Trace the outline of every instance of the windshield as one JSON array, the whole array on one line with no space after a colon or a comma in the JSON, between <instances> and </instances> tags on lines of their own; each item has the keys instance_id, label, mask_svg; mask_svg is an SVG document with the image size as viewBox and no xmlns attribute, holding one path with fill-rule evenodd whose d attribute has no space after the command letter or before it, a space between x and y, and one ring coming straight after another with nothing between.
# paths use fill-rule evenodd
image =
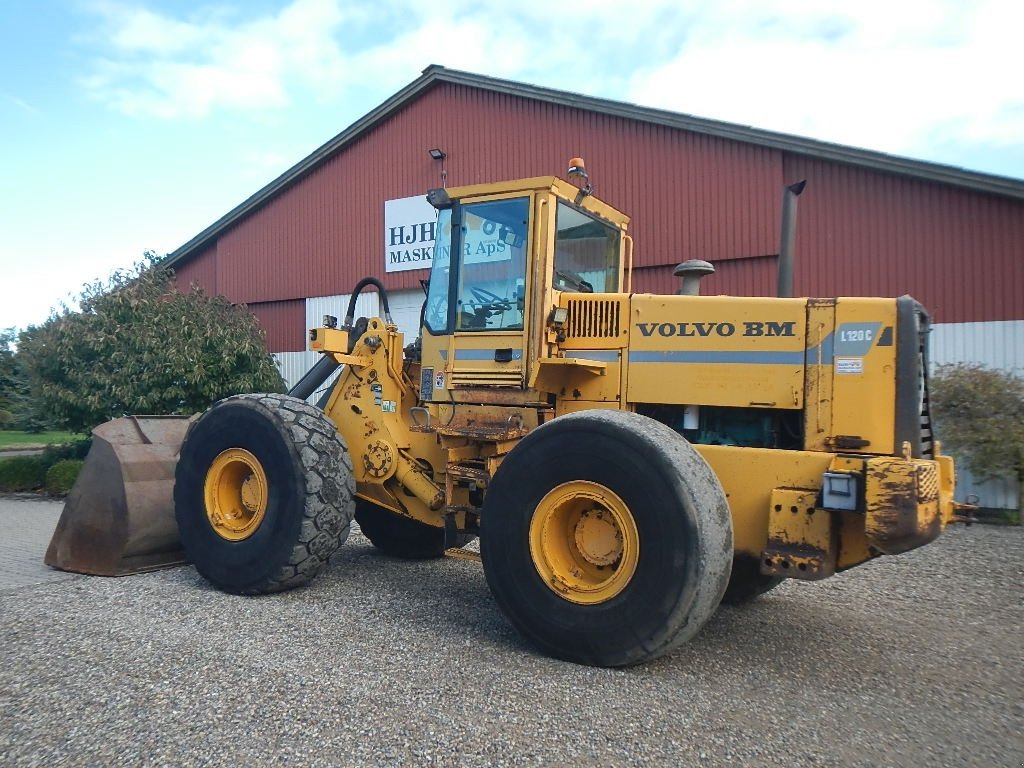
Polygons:
<instances>
[{"instance_id":1,"label":"windshield","mask_svg":"<svg viewBox=\"0 0 1024 768\"><path fill-rule=\"evenodd\" d=\"M560 201L557 207L553 287L558 290L584 292L618 292L620 233L616 228Z\"/></svg>"},{"instance_id":2,"label":"windshield","mask_svg":"<svg viewBox=\"0 0 1024 768\"><path fill-rule=\"evenodd\" d=\"M434 332L522 329L529 204L526 197L474 203L440 211L425 319L428 329ZM452 227L453 214L461 218L461 225L455 233ZM456 259L452 259L453 242L458 250Z\"/></svg>"}]
</instances>

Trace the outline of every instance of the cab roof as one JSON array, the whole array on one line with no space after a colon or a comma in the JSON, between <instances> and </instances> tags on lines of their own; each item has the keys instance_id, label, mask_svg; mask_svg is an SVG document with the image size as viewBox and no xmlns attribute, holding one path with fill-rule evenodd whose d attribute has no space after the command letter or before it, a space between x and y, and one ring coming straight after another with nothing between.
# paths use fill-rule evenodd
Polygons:
<instances>
[{"instance_id":1,"label":"cab roof","mask_svg":"<svg viewBox=\"0 0 1024 768\"><path fill-rule=\"evenodd\" d=\"M494 196L503 196L517 193L540 192L549 191L567 202L592 213L624 230L628 228L630 217L607 204L591 194L579 198L580 188L556 176L539 176L520 179L447 188L445 191L452 200L466 201Z\"/></svg>"}]
</instances>

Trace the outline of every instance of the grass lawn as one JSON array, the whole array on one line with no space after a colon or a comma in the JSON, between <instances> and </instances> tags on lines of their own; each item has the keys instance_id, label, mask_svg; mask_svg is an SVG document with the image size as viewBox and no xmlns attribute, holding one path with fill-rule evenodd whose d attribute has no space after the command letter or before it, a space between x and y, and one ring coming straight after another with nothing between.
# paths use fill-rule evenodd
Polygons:
<instances>
[{"instance_id":1,"label":"grass lawn","mask_svg":"<svg viewBox=\"0 0 1024 768\"><path fill-rule=\"evenodd\" d=\"M87 436L61 431L49 431L38 433L28 433L24 432L0 430L0 449L7 447L46 446L44 445L68 443Z\"/></svg>"}]
</instances>

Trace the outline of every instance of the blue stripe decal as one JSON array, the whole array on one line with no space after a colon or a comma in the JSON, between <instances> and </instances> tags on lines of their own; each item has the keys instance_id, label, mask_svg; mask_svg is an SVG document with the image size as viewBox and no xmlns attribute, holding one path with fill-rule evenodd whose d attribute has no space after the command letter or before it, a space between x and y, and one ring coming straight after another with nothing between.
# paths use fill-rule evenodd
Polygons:
<instances>
[{"instance_id":1,"label":"blue stripe decal","mask_svg":"<svg viewBox=\"0 0 1024 768\"><path fill-rule=\"evenodd\" d=\"M818 362L818 348L821 347L821 365L831 365L833 361L833 345L834 337L833 333L829 333L822 341L820 345L816 345L807 349L806 354L806 364L815 366Z\"/></svg>"},{"instance_id":2,"label":"blue stripe decal","mask_svg":"<svg viewBox=\"0 0 1024 768\"><path fill-rule=\"evenodd\" d=\"M737 351L641 351L629 353L629 363L742 364L773 365L804 365L805 355L804 351L794 352L768 351L764 352Z\"/></svg>"},{"instance_id":3,"label":"blue stripe decal","mask_svg":"<svg viewBox=\"0 0 1024 768\"><path fill-rule=\"evenodd\" d=\"M566 357L573 358L591 360L602 362L619 362L619 352L614 350L612 351L566 351Z\"/></svg>"},{"instance_id":4,"label":"blue stripe decal","mask_svg":"<svg viewBox=\"0 0 1024 768\"><path fill-rule=\"evenodd\" d=\"M497 350L493 349L457 349L455 352L455 360L460 361L494 361ZM512 360L522 360L522 349L512 349ZM447 362L448 356L447 350L440 350L440 357Z\"/></svg>"}]
</instances>

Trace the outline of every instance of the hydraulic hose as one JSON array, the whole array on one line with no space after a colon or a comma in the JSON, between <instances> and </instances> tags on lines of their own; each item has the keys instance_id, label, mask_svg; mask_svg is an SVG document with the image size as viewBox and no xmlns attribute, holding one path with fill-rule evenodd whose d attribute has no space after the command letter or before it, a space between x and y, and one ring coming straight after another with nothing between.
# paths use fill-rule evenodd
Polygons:
<instances>
[{"instance_id":1,"label":"hydraulic hose","mask_svg":"<svg viewBox=\"0 0 1024 768\"><path fill-rule=\"evenodd\" d=\"M385 287L379 280L373 277L365 277L358 282L352 291L343 325L347 328L351 328L354 319L356 302L359 294L366 286L371 285L377 288L384 312L385 321L389 324L393 324L390 312L388 299Z\"/></svg>"}]
</instances>

